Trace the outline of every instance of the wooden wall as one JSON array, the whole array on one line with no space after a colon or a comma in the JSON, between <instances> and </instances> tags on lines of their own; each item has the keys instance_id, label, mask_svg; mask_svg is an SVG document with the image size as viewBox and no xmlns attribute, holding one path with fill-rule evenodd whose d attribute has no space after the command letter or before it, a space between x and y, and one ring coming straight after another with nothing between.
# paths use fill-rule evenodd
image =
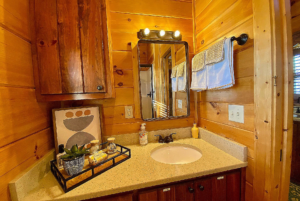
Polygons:
<instances>
[{"instance_id":1,"label":"wooden wall","mask_svg":"<svg viewBox=\"0 0 300 201\"><path fill-rule=\"evenodd\" d=\"M249 151L248 154L248 161L246 191L246 200L252 201L254 161L254 71L254 60L253 37L253 14L252 1L246 0L194 0L194 15L195 53L198 53L206 49L216 42L225 37L238 36L243 33L247 33L250 37L249 42L243 46L238 46L235 42L234 47L234 68L236 83L233 87L225 90L210 91L198 93L198 122L200 126L220 135L231 139L247 146ZM244 105L245 114L245 123L243 124L232 122L228 120L228 104Z\"/></svg>"},{"instance_id":2,"label":"wooden wall","mask_svg":"<svg viewBox=\"0 0 300 201\"><path fill-rule=\"evenodd\" d=\"M78 101L67 105L102 105L104 114L103 120L104 124L104 135L108 136L129 133L138 132L141 123L144 123L135 111L134 118L130 119L125 119L125 111L124 106L132 106L136 112L139 108L136 100L139 96L137 89L139 83L134 81L136 68L138 68L136 54L132 49L136 49L137 41L137 33L140 29L148 27L151 30L158 30L162 29L171 31L180 30L183 35L183 40L188 42L190 46L189 51L193 56L193 34L192 3L190 2L167 0L162 1L158 0L147 1L125 0L120 0L116 1L110 0L109 5L111 11L109 19L112 37L113 63L115 71L114 73L116 92L116 99L85 101ZM194 119L194 105L192 102L191 111L191 115L189 118L154 122L147 122L146 129L150 131L155 130L192 126ZM123 70L123 75L116 74L116 70Z\"/></svg>"},{"instance_id":3,"label":"wooden wall","mask_svg":"<svg viewBox=\"0 0 300 201\"><path fill-rule=\"evenodd\" d=\"M35 162L54 147L51 125L51 109L55 107L60 107L59 103L46 104L37 102L35 96L32 61L31 53L29 15L29 0L1 0L0 5L0 95L0 156L1 160L0 173L0 194L1 200L6 201L10 200L8 184L12 179Z\"/></svg>"},{"instance_id":4,"label":"wooden wall","mask_svg":"<svg viewBox=\"0 0 300 201\"><path fill-rule=\"evenodd\" d=\"M292 25L292 32L293 34L300 31L300 0L291 0L291 9Z\"/></svg>"}]
</instances>

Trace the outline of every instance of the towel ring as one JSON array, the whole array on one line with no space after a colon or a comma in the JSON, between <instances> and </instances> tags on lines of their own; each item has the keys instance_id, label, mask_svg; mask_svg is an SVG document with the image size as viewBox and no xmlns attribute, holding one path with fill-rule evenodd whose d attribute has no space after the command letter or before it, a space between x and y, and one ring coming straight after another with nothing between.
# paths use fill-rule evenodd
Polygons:
<instances>
[{"instance_id":1,"label":"towel ring","mask_svg":"<svg viewBox=\"0 0 300 201\"><path fill-rule=\"evenodd\" d=\"M237 41L238 45L243 45L247 42L249 37L248 38L248 34L241 34L237 39L235 36L231 37L231 41Z\"/></svg>"}]
</instances>

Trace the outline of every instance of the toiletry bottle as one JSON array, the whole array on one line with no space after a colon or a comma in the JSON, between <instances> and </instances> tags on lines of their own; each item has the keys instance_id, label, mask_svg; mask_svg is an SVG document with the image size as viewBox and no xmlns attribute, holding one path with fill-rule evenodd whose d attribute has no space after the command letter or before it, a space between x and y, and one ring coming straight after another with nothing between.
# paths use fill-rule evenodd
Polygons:
<instances>
[{"instance_id":1,"label":"toiletry bottle","mask_svg":"<svg viewBox=\"0 0 300 201\"><path fill-rule=\"evenodd\" d=\"M193 124L192 133L192 137L196 139L199 138L199 130L196 123Z\"/></svg>"},{"instance_id":2,"label":"toiletry bottle","mask_svg":"<svg viewBox=\"0 0 300 201\"><path fill-rule=\"evenodd\" d=\"M62 144L61 143L58 147L59 151L59 155L58 153L56 158L57 162L57 165L58 169L62 169L63 167L63 159L62 161L61 156L65 155L66 154L64 150L64 145Z\"/></svg>"},{"instance_id":3,"label":"toiletry bottle","mask_svg":"<svg viewBox=\"0 0 300 201\"><path fill-rule=\"evenodd\" d=\"M140 145L147 145L148 143L148 133L145 129L145 127L146 123L142 123L141 125L141 129L139 133L139 137Z\"/></svg>"}]
</instances>

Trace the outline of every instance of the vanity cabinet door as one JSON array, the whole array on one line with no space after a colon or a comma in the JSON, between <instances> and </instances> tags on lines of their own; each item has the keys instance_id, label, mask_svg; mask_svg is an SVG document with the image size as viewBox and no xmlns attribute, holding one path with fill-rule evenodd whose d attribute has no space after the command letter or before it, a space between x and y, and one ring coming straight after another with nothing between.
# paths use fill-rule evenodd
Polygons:
<instances>
[{"instance_id":1,"label":"vanity cabinet door","mask_svg":"<svg viewBox=\"0 0 300 201\"><path fill-rule=\"evenodd\" d=\"M226 201L226 175L220 175L222 176L217 176L212 178L212 201Z\"/></svg>"},{"instance_id":2,"label":"vanity cabinet door","mask_svg":"<svg viewBox=\"0 0 300 201\"><path fill-rule=\"evenodd\" d=\"M194 187L194 183L192 182L189 182L185 183L176 185L175 192L176 201L194 201L194 194L195 192Z\"/></svg>"},{"instance_id":3,"label":"vanity cabinet door","mask_svg":"<svg viewBox=\"0 0 300 201\"><path fill-rule=\"evenodd\" d=\"M157 190L151 190L153 191L140 192L138 195L138 200L141 201L158 201L158 195Z\"/></svg>"},{"instance_id":4,"label":"vanity cabinet door","mask_svg":"<svg viewBox=\"0 0 300 201\"><path fill-rule=\"evenodd\" d=\"M202 179L197 181L196 180L194 185L195 193L195 201L211 201L212 199L212 179L210 178L206 178L208 179Z\"/></svg>"},{"instance_id":5,"label":"vanity cabinet door","mask_svg":"<svg viewBox=\"0 0 300 201\"><path fill-rule=\"evenodd\" d=\"M226 200L229 201L240 201L241 197L241 176L240 172L236 172L238 173L234 173L226 175L226 184L227 182L226 191Z\"/></svg>"},{"instance_id":6,"label":"vanity cabinet door","mask_svg":"<svg viewBox=\"0 0 300 201\"><path fill-rule=\"evenodd\" d=\"M167 187L163 187L165 188L158 189L158 201L175 201L175 186L169 186Z\"/></svg>"}]
</instances>

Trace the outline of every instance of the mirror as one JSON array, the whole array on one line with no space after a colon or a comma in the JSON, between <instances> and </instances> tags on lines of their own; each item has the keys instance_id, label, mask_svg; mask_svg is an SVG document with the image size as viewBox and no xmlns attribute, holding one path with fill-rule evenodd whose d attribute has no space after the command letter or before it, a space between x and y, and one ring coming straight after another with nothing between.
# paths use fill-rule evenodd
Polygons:
<instances>
[{"instance_id":1,"label":"mirror","mask_svg":"<svg viewBox=\"0 0 300 201\"><path fill-rule=\"evenodd\" d=\"M142 119L146 121L165 119L170 119L189 116L190 112L189 97L189 72L188 45L186 42L168 41L160 41L140 40L138 44L139 61L140 91L140 96Z\"/></svg>"}]
</instances>

